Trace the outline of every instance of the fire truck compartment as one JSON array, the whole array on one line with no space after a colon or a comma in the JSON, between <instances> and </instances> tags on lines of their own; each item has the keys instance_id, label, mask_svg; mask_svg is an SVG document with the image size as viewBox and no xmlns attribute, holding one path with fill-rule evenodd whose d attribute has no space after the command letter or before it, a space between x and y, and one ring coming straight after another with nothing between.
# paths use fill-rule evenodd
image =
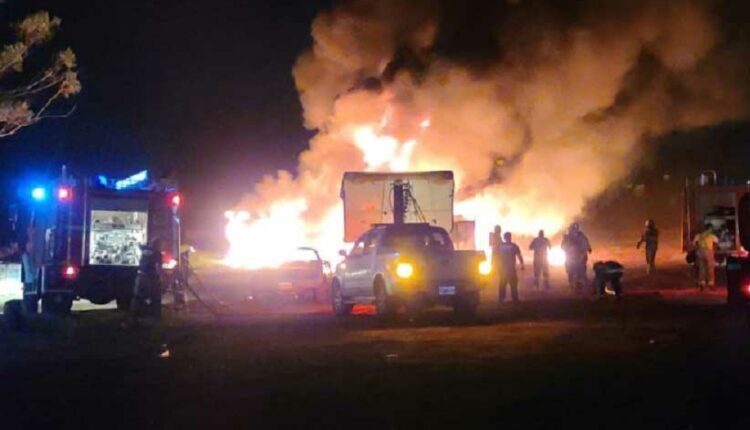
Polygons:
<instances>
[{"instance_id":1,"label":"fire truck compartment","mask_svg":"<svg viewBox=\"0 0 750 430\"><path fill-rule=\"evenodd\" d=\"M140 256L140 245L148 242L149 210L149 200L135 198L123 199L93 198L91 202L91 208L88 221L89 225L88 254L87 264L92 265L126 266L137 267Z\"/></svg>"},{"instance_id":2,"label":"fire truck compartment","mask_svg":"<svg viewBox=\"0 0 750 430\"><path fill-rule=\"evenodd\" d=\"M137 266L140 256L140 244L146 243L148 239L147 229L148 221L148 213L144 211L125 211L91 210L91 223L89 265L112 265Z\"/></svg>"}]
</instances>

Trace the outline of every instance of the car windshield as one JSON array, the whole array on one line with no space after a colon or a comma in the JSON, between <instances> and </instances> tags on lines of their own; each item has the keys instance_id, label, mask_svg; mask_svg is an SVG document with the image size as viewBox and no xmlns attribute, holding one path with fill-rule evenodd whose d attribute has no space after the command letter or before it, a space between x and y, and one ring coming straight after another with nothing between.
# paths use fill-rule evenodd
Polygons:
<instances>
[{"instance_id":1,"label":"car windshield","mask_svg":"<svg viewBox=\"0 0 750 430\"><path fill-rule=\"evenodd\" d=\"M382 251L389 252L394 252L403 249L423 249L446 250L453 250L453 245L449 236L443 229L431 227L417 229L413 228L394 229L386 230L381 248Z\"/></svg>"}]
</instances>

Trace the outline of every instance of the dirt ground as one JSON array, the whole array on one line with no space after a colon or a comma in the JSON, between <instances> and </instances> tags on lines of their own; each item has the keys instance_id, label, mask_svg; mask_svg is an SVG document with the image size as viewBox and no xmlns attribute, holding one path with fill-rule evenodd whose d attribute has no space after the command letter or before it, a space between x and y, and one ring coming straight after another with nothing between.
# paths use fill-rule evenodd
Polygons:
<instances>
[{"instance_id":1,"label":"dirt ground","mask_svg":"<svg viewBox=\"0 0 750 430\"><path fill-rule=\"evenodd\" d=\"M241 282L218 271L205 273L205 291L226 304L217 307L223 315L217 319L199 307L177 316L167 309L162 325L122 329L123 316L113 310L77 312L64 321L41 320L27 333L0 333L0 375L4 421L20 428L71 428L353 428L475 427L548 428L750 428L750 328L743 315L731 314L725 307L723 289L702 294L692 287L687 271L677 262L667 262L658 274L648 278L641 267L631 266L625 278L626 297L618 301L611 297L596 301L587 293L573 293L563 286L561 271L555 271L553 290L547 294L529 291L528 271L522 285L522 303L498 305L495 290L484 291L480 315L476 320L456 320L448 309L437 309L414 318L404 316L382 323L362 307L358 315L336 320L325 305L301 304L285 298L242 301Z\"/></svg>"}]
</instances>

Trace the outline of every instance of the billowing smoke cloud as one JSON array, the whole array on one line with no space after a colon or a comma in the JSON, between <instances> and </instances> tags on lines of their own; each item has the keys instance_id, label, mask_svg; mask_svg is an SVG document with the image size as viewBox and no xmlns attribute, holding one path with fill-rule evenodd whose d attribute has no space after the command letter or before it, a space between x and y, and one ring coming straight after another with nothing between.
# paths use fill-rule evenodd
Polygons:
<instances>
[{"instance_id":1,"label":"billowing smoke cloud","mask_svg":"<svg viewBox=\"0 0 750 430\"><path fill-rule=\"evenodd\" d=\"M497 221L528 234L540 226L555 230L580 213L586 202L623 177L637 164L642 144L672 130L703 126L745 117L748 105L747 42L725 17L732 14L722 2L687 0L544 1L354 0L319 15L312 24L313 47L299 58L293 72L303 106L305 126L319 131L300 160L296 178L287 173L267 178L241 206L262 216L278 200L304 200L299 213L310 225L331 225L331 210L337 206L341 175L345 170L454 169L458 181L457 210L470 217L485 217L482 229ZM403 163L366 162L367 150L357 143L358 126L371 125L386 153L385 159L401 156Z\"/></svg>"}]
</instances>

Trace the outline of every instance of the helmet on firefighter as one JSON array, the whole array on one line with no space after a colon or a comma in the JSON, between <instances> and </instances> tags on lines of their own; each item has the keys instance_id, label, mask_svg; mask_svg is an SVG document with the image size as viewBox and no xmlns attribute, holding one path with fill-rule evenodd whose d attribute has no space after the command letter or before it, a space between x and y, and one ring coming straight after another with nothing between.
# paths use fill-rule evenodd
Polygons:
<instances>
[{"instance_id":1,"label":"helmet on firefighter","mask_svg":"<svg viewBox=\"0 0 750 430\"><path fill-rule=\"evenodd\" d=\"M576 222L575 222L570 225L569 230L572 232L576 232L580 230L580 225Z\"/></svg>"},{"instance_id":2,"label":"helmet on firefighter","mask_svg":"<svg viewBox=\"0 0 750 430\"><path fill-rule=\"evenodd\" d=\"M645 223L645 227L648 228L655 228L655 221L652 219L648 219Z\"/></svg>"}]
</instances>

